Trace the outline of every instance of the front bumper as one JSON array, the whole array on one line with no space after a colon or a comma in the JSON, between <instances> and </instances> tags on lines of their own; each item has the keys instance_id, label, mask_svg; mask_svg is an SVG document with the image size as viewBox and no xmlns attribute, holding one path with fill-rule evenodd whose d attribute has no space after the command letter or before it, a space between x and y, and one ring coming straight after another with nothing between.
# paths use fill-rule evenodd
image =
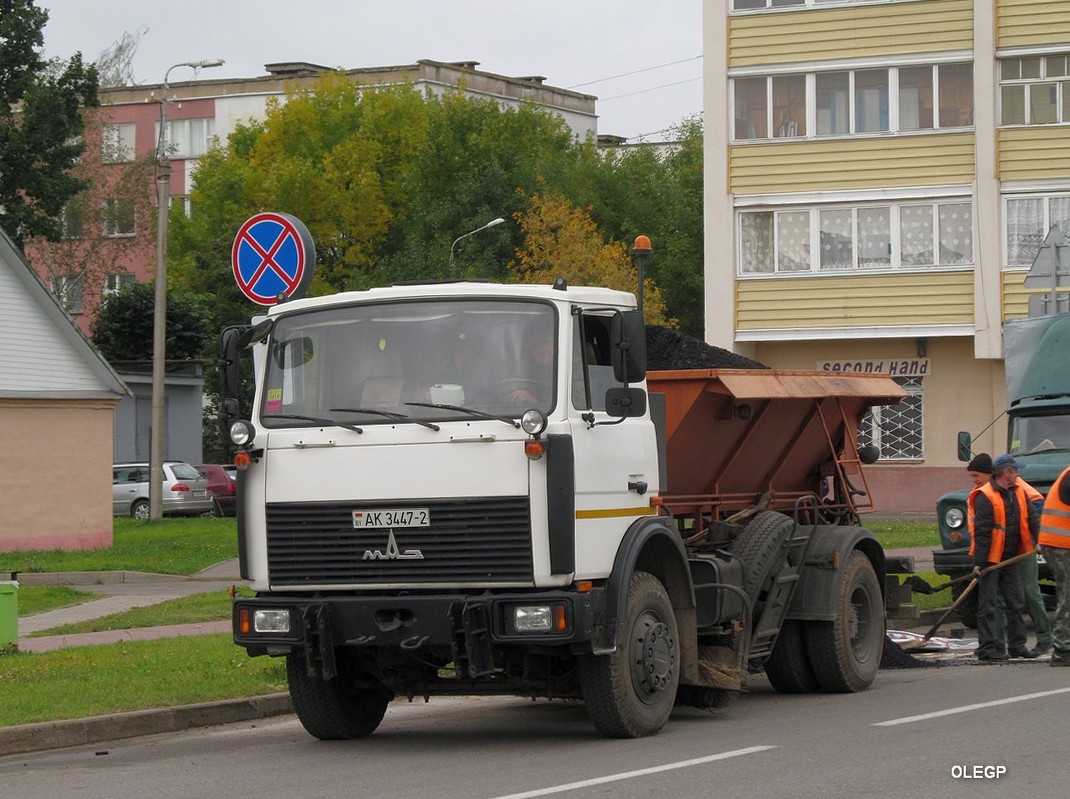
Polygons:
<instances>
[{"instance_id":1,"label":"front bumper","mask_svg":"<svg viewBox=\"0 0 1070 799\"><path fill-rule=\"evenodd\" d=\"M601 588L588 592L557 591L466 595L457 593L392 596L335 595L316 597L286 597L276 595L236 600L233 609L234 643L245 647L253 654L278 654L314 645L319 648L347 646L356 647L396 648L411 651L423 648L446 647L483 650L496 646L529 645L551 646L588 645L603 614L604 592ZM551 629L527 632L518 631L514 622L516 607L553 606ZM255 627L256 610L286 611L288 630L258 632Z\"/></svg>"}]
</instances>

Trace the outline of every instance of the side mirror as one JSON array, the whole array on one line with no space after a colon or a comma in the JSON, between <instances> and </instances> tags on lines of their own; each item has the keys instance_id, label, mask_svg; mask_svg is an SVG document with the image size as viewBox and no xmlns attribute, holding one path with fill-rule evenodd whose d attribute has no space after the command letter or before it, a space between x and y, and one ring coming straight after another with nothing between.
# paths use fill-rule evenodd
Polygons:
<instances>
[{"instance_id":1,"label":"side mirror","mask_svg":"<svg viewBox=\"0 0 1070 799\"><path fill-rule=\"evenodd\" d=\"M239 326L232 326L224 329L220 335L219 378L219 389L221 398L237 398L239 389L239 373L240 355L242 348L241 338L246 328Z\"/></svg>"},{"instance_id":2,"label":"side mirror","mask_svg":"<svg viewBox=\"0 0 1070 799\"><path fill-rule=\"evenodd\" d=\"M613 316L611 327L611 359L615 379L622 383L638 382L645 378L646 370L646 334L644 321L639 311L622 311Z\"/></svg>"},{"instance_id":3,"label":"side mirror","mask_svg":"<svg viewBox=\"0 0 1070 799\"><path fill-rule=\"evenodd\" d=\"M607 389L605 401L606 412L610 417L623 418L642 417L646 411L646 392L640 388L622 387Z\"/></svg>"},{"instance_id":4,"label":"side mirror","mask_svg":"<svg viewBox=\"0 0 1070 799\"><path fill-rule=\"evenodd\" d=\"M964 431L959 431L957 439L957 457L959 461L968 463L971 459L972 442L970 434Z\"/></svg>"}]
</instances>

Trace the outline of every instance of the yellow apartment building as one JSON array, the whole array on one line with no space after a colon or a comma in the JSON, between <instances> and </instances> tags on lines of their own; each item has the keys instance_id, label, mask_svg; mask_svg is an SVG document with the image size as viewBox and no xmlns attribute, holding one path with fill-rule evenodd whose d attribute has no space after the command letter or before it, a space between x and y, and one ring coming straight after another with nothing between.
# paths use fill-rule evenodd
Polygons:
<instances>
[{"instance_id":1,"label":"yellow apartment building","mask_svg":"<svg viewBox=\"0 0 1070 799\"><path fill-rule=\"evenodd\" d=\"M882 370L895 376L911 396L899 406L881 409L863 425L862 438L880 447L881 459L868 473L878 511L931 512L940 493L965 486L964 466L956 458L956 433L964 429L978 436L975 450L999 453L1006 449L1006 424L988 425L1005 410L1002 323L1027 314L1026 273L1052 223L1070 231L1070 2L1051 0L707 0L704 27L706 334L709 341L747 354L775 368Z\"/></svg>"}]
</instances>

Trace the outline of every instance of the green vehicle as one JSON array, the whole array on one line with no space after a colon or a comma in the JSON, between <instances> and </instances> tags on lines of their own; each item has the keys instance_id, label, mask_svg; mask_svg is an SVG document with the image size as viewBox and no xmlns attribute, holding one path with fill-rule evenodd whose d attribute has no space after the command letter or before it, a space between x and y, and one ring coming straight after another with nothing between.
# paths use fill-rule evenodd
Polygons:
<instances>
[{"instance_id":1,"label":"green vehicle","mask_svg":"<svg viewBox=\"0 0 1070 799\"><path fill-rule=\"evenodd\" d=\"M1059 475L1070 463L1070 313L1051 316L1011 320L1005 323L1005 338L1008 409L1008 451L1021 463L1021 477L1045 495ZM942 495L937 504L937 517L942 549L933 552L935 571L953 580L972 572L972 560L968 553L970 537L966 521L967 489ZM967 627L975 628L977 616L976 593L972 592L959 608L959 617ZM970 434L961 431L958 443L958 459L967 463L972 455ZM1040 576L1046 601L1052 599L1051 572L1041 559ZM956 600L967 584L963 581L952 586L953 596Z\"/></svg>"}]
</instances>

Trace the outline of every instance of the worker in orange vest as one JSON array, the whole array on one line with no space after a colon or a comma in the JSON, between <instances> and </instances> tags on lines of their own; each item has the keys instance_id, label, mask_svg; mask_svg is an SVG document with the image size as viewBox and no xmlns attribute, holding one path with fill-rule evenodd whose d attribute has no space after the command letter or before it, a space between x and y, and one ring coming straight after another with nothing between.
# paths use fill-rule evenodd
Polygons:
<instances>
[{"instance_id":1,"label":"worker in orange vest","mask_svg":"<svg viewBox=\"0 0 1070 799\"><path fill-rule=\"evenodd\" d=\"M1050 666L1070 666L1070 466L1057 479L1050 489L1042 511L1040 530L1038 538L1041 550L1052 571L1056 586L1057 604L1053 625L1053 648Z\"/></svg>"},{"instance_id":2,"label":"worker in orange vest","mask_svg":"<svg viewBox=\"0 0 1070 799\"><path fill-rule=\"evenodd\" d=\"M1015 566L1019 573L1026 611L1033 622L1036 633L1036 648L1039 656L1052 650L1052 628L1038 579L1038 561L1035 555L1023 560ZM979 488L991 479L993 460L989 453L978 453L968 464L967 473L975 488ZM1006 606L1001 593L997 598L997 610L994 636L999 641L1004 640ZM1040 511L1044 501L1044 495L1019 476L1017 483L1025 493L1026 497ZM969 553L972 557L975 553L972 511L968 515L968 527L971 538Z\"/></svg>"},{"instance_id":3,"label":"worker in orange vest","mask_svg":"<svg viewBox=\"0 0 1070 799\"><path fill-rule=\"evenodd\" d=\"M1019 572L1014 568L1002 568L981 576L981 570L1018 554L1031 551L1039 528L1039 512L1018 483L1019 466L1013 456L1004 454L994 459L992 479L971 491L968 501L968 510L974 520L973 543L974 572L978 577L978 659L985 663L1006 661L1011 657L1037 658L1039 652L1027 647L1025 624L1023 620L1024 598ZM1006 648L997 627L998 597L1002 593L1006 606Z\"/></svg>"}]
</instances>

